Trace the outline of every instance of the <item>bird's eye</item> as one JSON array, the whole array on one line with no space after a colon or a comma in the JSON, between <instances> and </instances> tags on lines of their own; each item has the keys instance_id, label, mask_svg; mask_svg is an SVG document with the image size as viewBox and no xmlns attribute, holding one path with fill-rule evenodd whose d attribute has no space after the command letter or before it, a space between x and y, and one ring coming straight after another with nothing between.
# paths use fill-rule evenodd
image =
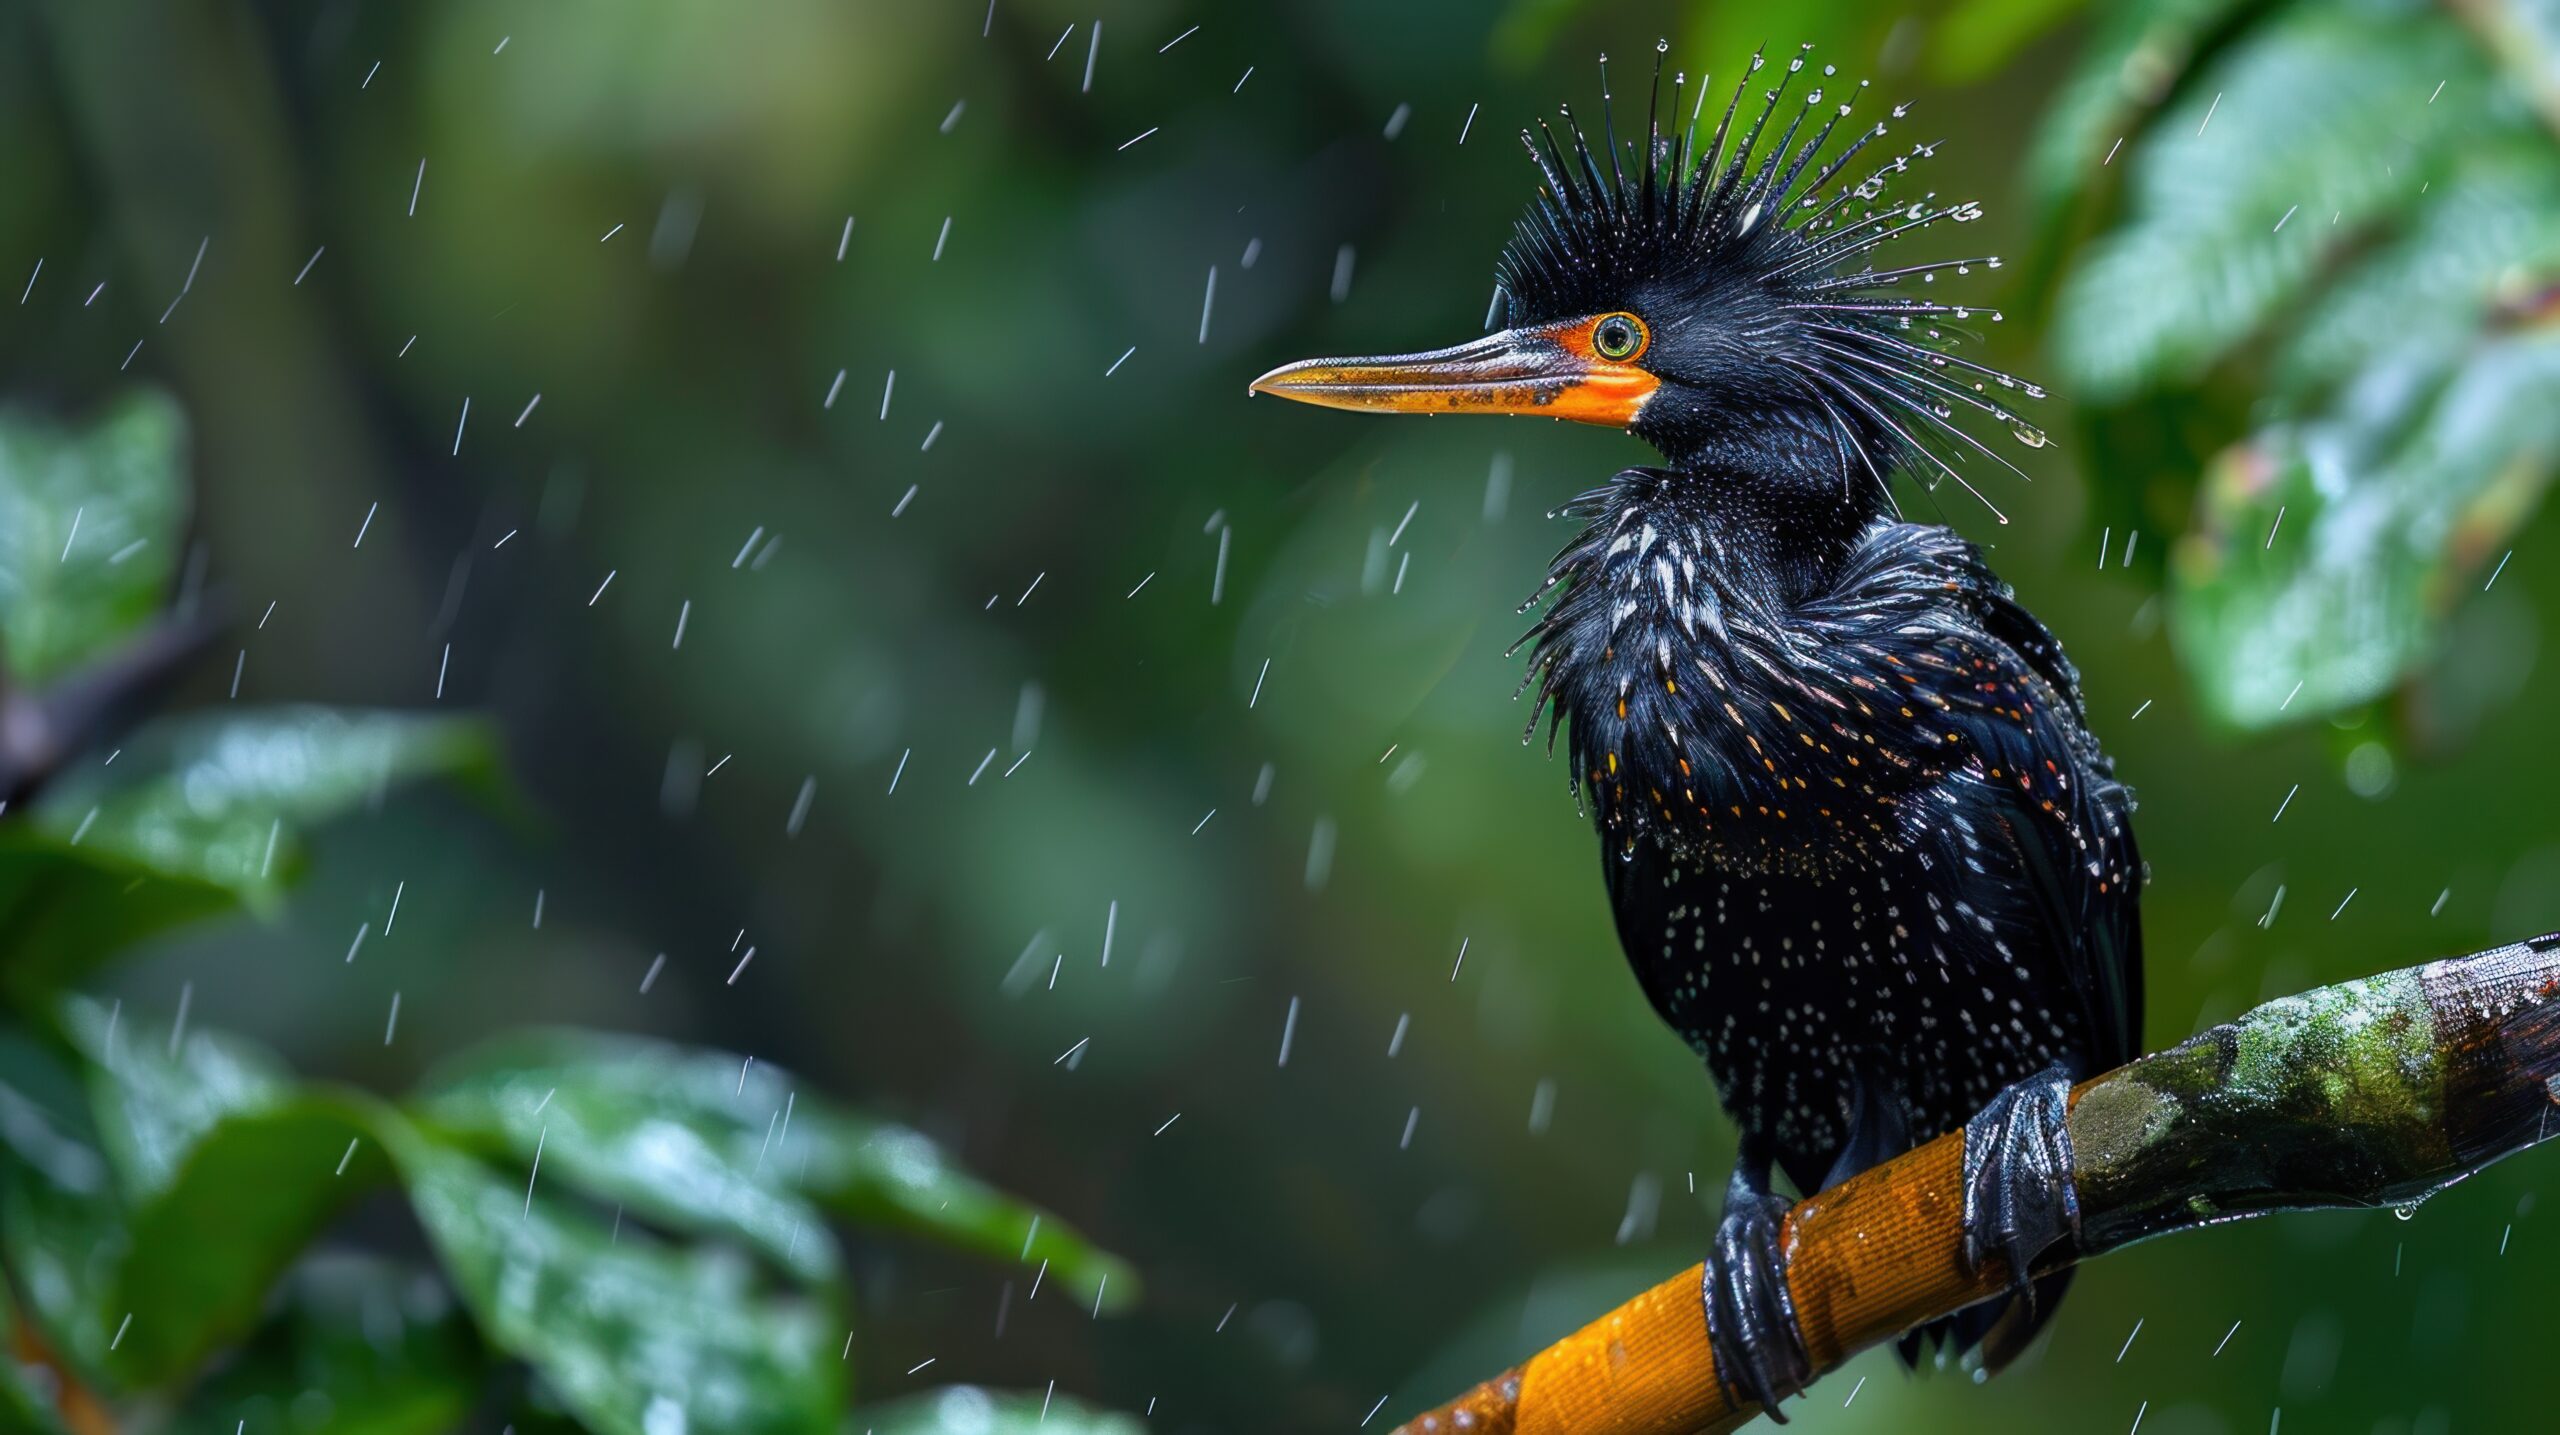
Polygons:
<instances>
[{"instance_id":1,"label":"bird's eye","mask_svg":"<svg viewBox=\"0 0 2560 1435\"><path fill-rule=\"evenodd\" d=\"M1602 358L1621 362L1633 359L1647 346L1647 334L1643 323L1631 314L1618 313L1606 316L1597 323L1592 334L1592 345Z\"/></svg>"}]
</instances>

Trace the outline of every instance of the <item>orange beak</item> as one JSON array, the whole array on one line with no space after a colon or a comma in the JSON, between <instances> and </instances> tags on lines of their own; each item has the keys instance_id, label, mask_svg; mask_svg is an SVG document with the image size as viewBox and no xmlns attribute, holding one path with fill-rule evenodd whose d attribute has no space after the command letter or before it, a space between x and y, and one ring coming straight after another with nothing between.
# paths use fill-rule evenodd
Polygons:
<instances>
[{"instance_id":1,"label":"orange beak","mask_svg":"<svg viewBox=\"0 0 2560 1435\"><path fill-rule=\"evenodd\" d=\"M1634 362L1606 360L1591 346L1597 316L1496 333L1466 344L1428 352L1372 358L1311 359L1279 367L1251 383L1251 391L1335 408L1400 412L1536 415L1623 428L1631 426L1660 381Z\"/></svg>"}]
</instances>

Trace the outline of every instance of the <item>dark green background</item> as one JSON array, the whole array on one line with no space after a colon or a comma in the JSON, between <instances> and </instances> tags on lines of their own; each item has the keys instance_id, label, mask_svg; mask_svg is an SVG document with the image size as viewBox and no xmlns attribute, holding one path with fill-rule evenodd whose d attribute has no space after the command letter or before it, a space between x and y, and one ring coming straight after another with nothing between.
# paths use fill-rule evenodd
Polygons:
<instances>
[{"instance_id":1,"label":"dark green background","mask_svg":"<svg viewBox=\"0 0 2560 1435\"><path fill-rule=\"evenodd\" d=\"M726 1043L919 1124L1137 1261L1151 1285L1136 1316L1097 1322L1046 1291L994 1333L1003 1271L899 1248L857 1247L866 1399L960 1379L1069 1390L1185 1428L1338 1428L1448 1392L1702 1252L1731 1143L1706 1081L1625 975L1563 769L1519 743L1515 612L1566 532L1542 513L1646 452L1623 436L1535 423L1372 421L1246 398L1251 376L1301 355L1454 343L1479 329L1496 247L1532 182L1514 134L1559 99L1596 111L1596 51L1629 104L1657 34L1720 76L1790 18L1655 4L1107 4L1087 94L1090 3L948 3L80 4L0 5L0 283L45 265L25 304L0 293L0 395L76 412L139 381L173 390L191 416L205 572L237 616L186 701L263 700L430 706L449 642L443 705L493 713L536 819L522 825L431 795L331 829L287 914L174 940L117 987L276 1043L305 1068L388 1086L493 1030L555 1019ZM2048 400L2056 441L1994 490L2009 527L1951 487L1938 496L2080 662L2096 727L2141 797L2154 1046L2285 990L2560 927L2560 836L2551 751L2554 520L2536 519L2494 589L2463 604L2419 684L2376 708L2243 741L2206 732L2161 632L2158 557L2171 538L2090 511L2071 411ZM2185 1237L2087 1270L2047 1350L1988 1388L1866 1359L1805 1402L1804 1428L2125 1430L2300 1430L2532 1429L2553 1326L2546 1158L2525 1157L2397 1222L2387 1213L2292 1218ZM1802 26L1944 148L1910 183L1990 206L1960 244L2030 253L2015 174L2082 29L2065 25L1976 75L1932 8L1816 6ZM2011 315L1989 333L2001 362L2048 374L2032 263L1959 281ZM2348 789L2346 756L2372 742L2390 757L2379 797ZM1316 830L1336 833L1328 881L1307 879ZM688 805L669 782L720 763Z\"/></svg>"}]
</instances>

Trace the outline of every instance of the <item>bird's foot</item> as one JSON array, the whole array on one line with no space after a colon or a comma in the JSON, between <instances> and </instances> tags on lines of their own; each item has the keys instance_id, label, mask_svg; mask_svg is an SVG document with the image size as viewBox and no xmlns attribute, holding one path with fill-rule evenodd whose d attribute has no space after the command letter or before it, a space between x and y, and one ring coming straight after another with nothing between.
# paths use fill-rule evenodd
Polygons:
<instances>
[{"instance_id":1,"label":"bird's foot","mask_svg":"<svg viewBox=\"0 0 2560 1435\"><path fill-rule=\"evenodd\" d=\"M2067 1119L2070 1084L2066 1071L2058 1064L2000 1091L1965 1127L1963 1153L1963 1257L1968 1269L1978 1270L1993 1253L2006 1258L2012 1284L2032 1302L2031 1264L2044 1250L2067 1235L2077 1235L2080 1217Z\"/></svg>"},{"instance_id":2,"label":"bird's foot","mask_svg":"<svg viewBox=\"0 0 2560 1435\"><path fill-rule=\"evenodd\" d=\"M1777 1423L1786 1423L1778 1402L1807 1388L1814 1376L1786 1281L1786 1259L1777 1242L1789 1202L1773 1194L1736 1192L1728 1199L1711 1254L1705 1264L1703 1290L1710 1343L1718 1376L1736 1401L1759 1405Z\"/></svg>"}]
</instances>

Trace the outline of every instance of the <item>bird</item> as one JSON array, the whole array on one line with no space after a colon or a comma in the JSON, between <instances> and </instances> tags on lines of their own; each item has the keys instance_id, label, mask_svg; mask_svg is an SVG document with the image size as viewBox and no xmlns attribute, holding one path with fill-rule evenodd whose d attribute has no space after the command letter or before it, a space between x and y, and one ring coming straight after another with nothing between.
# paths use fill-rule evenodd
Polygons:
<instances>
[{"instance_id":1,"label":"bird","mask_svg":"<svg viewBox=\"0 0 2560 1435\"><path fill-rule=\"evenodd\" d=\"M1570 785L1594 822L1619 943L1650 1005L1702 1060L1740 1137L1700 1296L1719 1375L1736 1396L1775 1411L1812 1378L1787 1291L1775 1172L1808 1197L1942 1133L1963 1131L1963 1259L2005 1259L2009 1279L1994 1299L1902 1337L1903 1360L1969 1358L1990 1373L2016 1359L2056 1309L2070 1272L2031 1276L2034 1259L2077 1226L2066 1110L2070 1085L2140 1054L2142 1000L2139 895L2148 875L2130 825L2135 802L2089 728L2078 675L2059 642L1953 527L1904 517L1893 481L1960 485L2009 521L1965 470L2023 472L2002 449L2046 445L2018 408L2044 391L1966 353L1998 313L1935 288L1997 258L1930 258L1911 247L1979 217L1980 205L1909 188L1934 146L1885 143L1909 107L1853 119L1865 91L1809 57L1755 54L1703 140L1710 81L1674 73L1667 127L1662 106L1664 44L1657 44L1644 134L1617 139L1602 57L1603 136L1595 147L1568 107L1521 133L1540 185L1497 260L1499 330L1455 347L1382 357L1309 359L1266 372L1250 391L1352 411L1539 416L1624 429L1660 453L1559 509L1577 528L1526 605L1527 740L1565 738Z\"/></svg>"}]
</instances>

